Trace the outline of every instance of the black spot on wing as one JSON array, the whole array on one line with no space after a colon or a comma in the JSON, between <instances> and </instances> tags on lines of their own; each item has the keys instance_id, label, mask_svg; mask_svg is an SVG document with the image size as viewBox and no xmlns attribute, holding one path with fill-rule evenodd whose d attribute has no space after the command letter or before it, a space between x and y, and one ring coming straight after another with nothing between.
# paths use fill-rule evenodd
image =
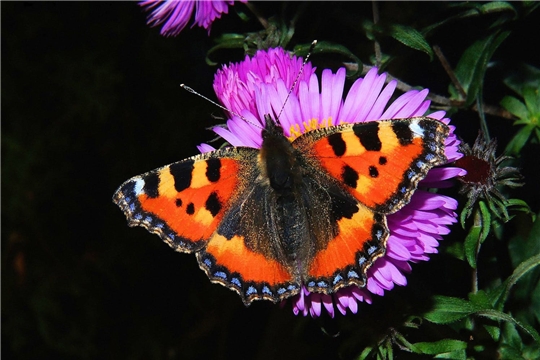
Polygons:
<instances>
[{"instance_id":1,"label":"black spot on wing","mask_svg":"<svg viewBox=\"0 0 540 360\"><path fill-rule=\"evenodd\" d=\"M206 159L207 165L206 176L209 181L212 182L216 182L220 179L221 173L220 175L221 163L220 159L216 158L211 158L207 160Z\"/></svg>"},{"instance_id":2,"label":"black spot on wing","mask_svg":"<svg viewBox=\"0 0 540 360\"><path fill-rule=\"evenodd\" d=\"M401 145L407 145L412 143L413 139L413 134L410 128L410 122L404 121L393 121L392 123L391 121L392 127L392 128L398 139Z\"/></svg>"},{"instance_id":3,"label":"black spot on wing","mask_svg":"<svg viewBox=\"0 0 540 360\"><path fill-rule=\"evenodd\" d=\"M376 167L374 166L369 166L369 175L373 178L377 178L379 175L379 173Z\"/></svg>"},{"instance_id":4,"label":"black spot on wing","mask_svg":"<svg viewBox=\"0 0 540 360\"><path fill-rule=\"evenodd\" d=\"M332 214L334 216L334 220L337 221L342 218L346 218L351 219L354 214L358 211L358 206L356 203L356 201L344 196L338 194L330 193L331 198Z\"/></svg>"},{"instance_id":5,"label":"black spot on wing","mask_svg":"<svg viewBox=\"0 0 540 360\"><path fill-rule=\"evenodd\" d=\"M382 155L379 159L379 164L381 165L385 165L387 162L387 158L383 156Z\"/></svg>"},{"instance_id":6,"label":"black spot on wing","mask_svg":"<svg viewBox=\"0 0 540 360\"><path fill-rule=\"evenodd\" d=\"M367 122L353 126L353 130L355 134L359 139L361 144L369 151L380 151L382 145L378 133L379 127L377 122Z\"/></svg>"},{"instance_id":7,"label":"black spot on wing","mask_svg":"<svg viewBox=\"0 0 540 360\"><path fill-rule=\"evenodd\" d=\"M175 203L177 207L181 207L182 205L182 201L181 199L177 199L176 198Z\"/></svg>"},{"instance_id":8,"label":"black spot on wing","mask_svg":"<svg viewBox=\"0 0 540 360\"><path fill-rule=\"evenodd\" d=\"M333 151L336 156L343 156L346 150L346 144L342 137L341 133L336 133L334 134L333 134L328 137L328 141Z\"/></svg>"},{"instance_id":9,"label":"black spot on wing","mask_svg":"<svg viewBox=\"0 0 540 360\"><path fill-rule=\"evenodd\" d=\"M159 195L158 187L159 185L159 174L156 172L151 172L143 178L144 182L143 191L148 197L153 198L157 198Z\"/></svg>"},{"instance_id":10,"label":"black spot on wing","mask_svg":"<svg viewBox=\"0 0 540 360\"><path fill-rule=\"evenodd\" d=\"M170 165L170 172L174 179L175 183L175 190L180 192L186 189L191 185L193 168L194 160L189 160L181 162Z\"/></svg>"},{"instance_id":11,"label":"black spot on wing","mask_svg":"<svg viewBox=\"0 0 540 360\"><path fill-rule=\"evenodd\" d=\"M216 192L212 192L207 199L205 205L205 207L212 215L214 217L219 213L222 208L222 205Z\"/></svg>"},{"instance_id":12,"label":"black spot on wing","mask_svg":"<svg viewBox=\"0 0 540 360\"><path fill-rule=\"evenodd\" d=\"M189 203L186 208L186 213L189 215L193 215L195 211L195 208L193 203Z\"/></svg>"},{"instance_id":13,"label":"black spot on wing","mask_svg":"<svg viewBox=\"0 0 540 360\"><path fill-rule=\"evenodd\" d=\"M350 167L351 166L346 165L343 168L341 176L344 183L350 187L352 188L356 188L357 186L357 182L359 178L359 173Z\"/></svg>"}]
</instances>

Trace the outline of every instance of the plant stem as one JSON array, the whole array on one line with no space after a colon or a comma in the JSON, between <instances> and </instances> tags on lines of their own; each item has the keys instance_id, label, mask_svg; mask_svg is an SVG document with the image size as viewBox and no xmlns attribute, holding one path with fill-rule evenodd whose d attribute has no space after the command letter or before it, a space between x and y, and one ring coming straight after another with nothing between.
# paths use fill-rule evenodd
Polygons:
<instances>
[{"instance_id":1,"label":"plant stem","mask_svg":"<svg viewBox=\"0 0 540 360\"><path fill-rule=\"evenodd\" d=\"M381 48L379 43L375 38L374 43L374 48L376 63L376 65L379 69L382 61ZM379 21L379 12L378 5L377 1L372 1L373 22L375 26Z\"/></svg>"}]
</instances>

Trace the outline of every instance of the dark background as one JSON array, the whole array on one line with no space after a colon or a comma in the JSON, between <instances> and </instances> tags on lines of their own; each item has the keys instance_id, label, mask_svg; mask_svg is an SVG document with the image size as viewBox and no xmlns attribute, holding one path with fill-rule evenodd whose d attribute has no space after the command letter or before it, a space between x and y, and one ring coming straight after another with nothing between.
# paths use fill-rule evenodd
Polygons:
<instances>
[{"instance_id":1,"label":"dark background","mask_svg":"<svg viewBox=\"0 0 540 360\"><path fill-rule=\"evenodd\" d=\"M276 358L351 357L401 323L405 314L423 309L423 300L433 293L466 297L469 274L464 263L444 255L433 255L433 261L415 265L407 287L395 289L383 297L374 297L374 305L361 305L358 315L317 320L293 316L289 303L284 307L260 301L245 309L236 293L209 282L192 255L179 254L142 228L128 228L123 213L111 202L113 192L124 181L133 176L198 153L194 146L215 137L206 128L222 121L212 117L223 113L212 105L180 89L179 84L184 83L213 99L212 81L215 70L203 61L207 51L213 46L213 37L226 31L259 31L257 21L242 22L234 10L248 11L242 4L234 7L212 26L211 38L203 28L185 29L177 38L165 38L145 24L147 15L133 2L54 3L2 2L2 354L5 358L32 359L156 358ZM373 47L359 29L360 19L371 17L371 3L318 2L307 8L291 45L319 39L343 43L367 63ZM505 72L523 61L539 67L537 48L530 50L531 34L539 22L537 14L514 26L514 32L496 54L484 96L493 105L512 92L500 84ZM446 96L448 80L439 63L390 39L383 41L383 51L403 54L390 68L391 73L409 83L426 87ZM421 3L381 3L381 17L419 27L446 16L445 5ZM436 40L454 66L471 38L488 27L479 20L459 23L436 33ZM538 211L537 169L537 148L531 147L522 164L524 173L532 179L519 193ZM454 116L458 134L471 142L479 129L477 117L473 111L462 111ZM508 120L488 117L495 136L505 145L513 131ZM240 61L243 52L232 50L216 53L215 61ZM276 3L257 3L265 15L281 11ZM442 246L464 238L457 225ZM323 68L330 58L313 56L314 65ZM448 282L455 278L467 279L457 286ZM427 18L423 14L434 14L440 18ZM294 11L298 5L291 4L287 10Z\"/></svg>"}]
</instances>

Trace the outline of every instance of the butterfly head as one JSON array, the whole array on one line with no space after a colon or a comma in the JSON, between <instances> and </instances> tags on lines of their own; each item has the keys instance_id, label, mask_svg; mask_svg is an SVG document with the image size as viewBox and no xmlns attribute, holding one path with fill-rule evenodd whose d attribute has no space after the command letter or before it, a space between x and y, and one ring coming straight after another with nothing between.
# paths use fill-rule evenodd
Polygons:
<instances>
[{"instance_id":1,"label":"butterfly head","mask_svg":"<svg viewBox=\"0 0 540 360\"><path fill-rule=\"evenodd\" d=\"M274 120L270 114L266 114L265 117L265 126L263 130L262 131L262 135L263 141L268 138L278 136L279 138L279 135L284 136L284 132L282 127L278 120Z\"/></svg>"}]
</instances>

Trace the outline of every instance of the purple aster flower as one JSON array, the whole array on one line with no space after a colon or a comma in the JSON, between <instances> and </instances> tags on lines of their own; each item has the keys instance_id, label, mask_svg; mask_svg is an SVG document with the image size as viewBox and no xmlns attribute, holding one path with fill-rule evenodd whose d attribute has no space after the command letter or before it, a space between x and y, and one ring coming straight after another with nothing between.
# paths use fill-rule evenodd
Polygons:
<instances>
[{"instance_id":1,"label":"purple aster flower","mask_svg":"<svg viewBox=\"0 0 540 360\"><path fill-rule=\"evenodd\" d=\"M284 106L285 100L301 66L302 60L287 53L282 49L271 49L267 51L260 51L252 58L247 57L243 62L226 66L215 74L214 88L219 99L225 107L245 117L234 116L227 121L227 127L215 127L214 131L234 146L260 147L262 142L261 133L265 114L277 115L282 110L279 120L287 137L292 140L305 132L316 128L346 123L405 118L425 115L448 124L451 120L445 117L445 112L439 111L427 114L430 103L426 98L428 90L410 90L390 103L397 81L391 81L385 85L386 74L379 75L374 67L364 77L355 81L348 93L344 95L345 69L341 68L335 74L327 69L323 71L320 83L312 65L307 63L297 84ZM372 294L382 295L396 285L405 286L407 282L405 275L411 271L411 263L429 260L429 254L436 253L439 242L449 231L449 226L457 221L457 201L447 196L429 192L427 188L442 188L451 186L449 179L466 174L463 169L450 167L432 168L412 197L410 203L395 213L386 216L390 232L385 255L377 259L367 272L367 283L365 287L349 286L329 295L310 292L305 288L292 299L294 313L319 317L325 309L333 318L337 310L344 315L348 308L353 314L358 311L358 302L372 303ZM445 153L449 163L460 158L459 141L454 133L455 126L449 126L450 133L445 143ZM198 148L202 151L214 150L210 145L203 144ZM257 123L261 128L252 125Z\"/></svg>"},{"instance_id":2,"label":"purple aster flower","mask_svg":"<svg viewBox=\"0 0 540 360\"><path fill-rule=\"evenodd\" d=\"M163 24L161 34L165 36L176 36L181 32L190 20L195 9L195 20L193 25L197 24L199 27L203 27L209 31L212 23L216 18L220 18L222 13L228 13L228 6L234 4L234 0L167 0L163 1L157 0L147 0L139 2L139 5L152 12L148 18L147 23L153 27ZM247 0L238 0L241 2L247 2Z\"/></svg>"}]
</instances>

